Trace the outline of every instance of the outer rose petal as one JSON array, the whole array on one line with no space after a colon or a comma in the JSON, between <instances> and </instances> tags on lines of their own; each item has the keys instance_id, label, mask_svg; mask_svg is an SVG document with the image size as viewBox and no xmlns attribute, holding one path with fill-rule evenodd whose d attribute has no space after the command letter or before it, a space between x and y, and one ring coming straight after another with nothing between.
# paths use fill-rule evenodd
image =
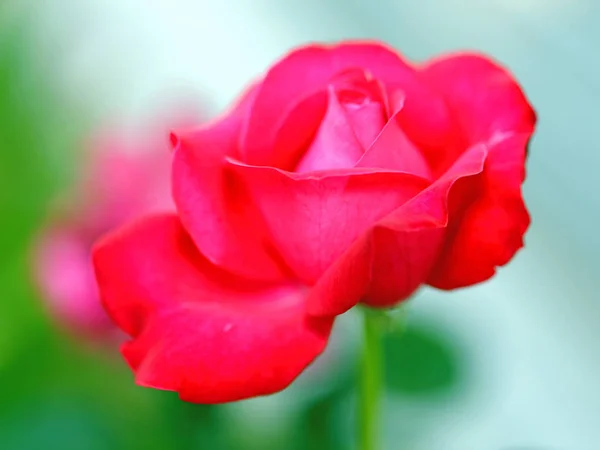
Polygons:
<instances>
[{"instance_id":1,"label":"outer rose petal","mask_svg":"<svg viewBox=\"0 0 600 450\"><path fill-rule=\"evenodd\" d=\"M424 67L421 72L422 79L430 86L440 93L452 109L454 115L470 143L486 142L497 134L525 132L532 133L536 122L535 114L515 79L504 69L488 58L474 54L459 54L434 60Z\"/></svg>"},{"instance_id":2,"label":"outer rose petal","mask_svg":"<svg viewBox=\"0 0 600 450\"><path fill-rule=\"evenodd\" d=\"M324 273L352 244L359 237L379 220L427 187L428 181L415 175L398 172L385 172L368 169L361 173L354 169L331 172L294 174L267 167L248 166L230 160L231 167L247 186L254 201L261 211L270 230L273 241L286 264L305 283L313 285Z\"/></svg>"},{"instance_id":3,"label":"outer rose petal","mask_svg":"<svg viewBox=\"0 0 600 450\"><path fill-rule=\"evenodd\" d=\"M277 392L290 384L325 347L333 319L309 319L305 313L305 291L294 285L267 285L237 278L216 268L201 256L175 215L166 214L150 217L126 227L102 240L94 250L94 263L104 305L114 321L134 339L123 346L122 352L135 373L138 384L155 388L178 391L183 400L203 403L220 403Z\"/></svg>"},{"instance_id":4,"label":"outer rose petal","mask_svg":"<svg viewBox=\"0 0 600 450\"><path fill-rule=\"evenodd\" d=\"M282 271L271 255L265 229L261 218L247 197L244 187L237 183L224 169L225 156L237 156L239 134L252 93L248 93L232 112L213 124L190 131L171 135L175 150L172 175L173 196L181 220L202 254L219 266L245 276L262 279L280 279Z\"/></svg>"},{"instance_id":5,"label":"outer rose petal","mask_svg":"<svg viewBox=\"0 0 600 450\"><path fill-rule=\"evenodd\" d=\"M429 281L432 286L448 289L466 286L486 280L494 274L496 267L507 263L522 245L522 237L529 224L529 218L521 194L527 145L535 126L536 116L518 84L508 72L486 57L470 54L463 54L440 59L432 62L421 70L423 79L441 93L453 110L467 140L472 143L483 142L489 146L489 156L483 174L468 185L459 186L453 194L450 229L445 252L442 259Z\"/></svg>"},{"instance_id":6,"label":"outer rose petal","mask_svg":"<svg viewBox=\"0 0 600 450\"><path fill-rule=\"evenodd\" d=\"M529 225L530 219L521 195L521 184L524 178L524 163L526 148L531 134L526 133L507 137L491 145L484 172L479 177L457 187L453 192L451 198L451 220L445 250L436 268L427 282L431 285L443 289L450 289L467 286L486 280L494 274L496 267L506 264L523 245L523 236Z\"/></svg>"},{"instance_id":7,"label":"outer rose petal","mask_svg":"<svg viewBox=\"0 0 600 450\"><path fill-rule=\"evenodd\" d=\"M405 114L439 141L447 134L449 125L448 114L444 103L437 94L419 80L417 72L393 50L379 43L357 42L348 42L334 46L312 45L294 50L273 66L266 75L253 103L249 121L242 138L242 149L245 163L256 165L267 165L288 169L288 164L280 155L281 147L275 145L284 118L291 105L297 104L298 100L324 90L333 78L340 73L354 69L360 69L368 72L392 91L401 88L406 95ZM289 135L286 140L286 152L296 153L288 149L298 149L306 138L304 131L314 129L318 124L320 119L317 113L306 114L305 122L300 124L304 132Z\"/></svg>"}]
</instances>

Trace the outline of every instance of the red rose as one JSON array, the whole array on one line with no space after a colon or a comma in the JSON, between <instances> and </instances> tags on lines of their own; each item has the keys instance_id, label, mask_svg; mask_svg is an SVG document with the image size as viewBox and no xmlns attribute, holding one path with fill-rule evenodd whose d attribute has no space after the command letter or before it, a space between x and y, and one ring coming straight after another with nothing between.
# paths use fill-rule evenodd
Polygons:
<instances>
[{"instance_id":1,"label":"red rose","mask_svg":"<svg viewBox=\"0 0 600 450\"><path fill-rule=\"evenodd\" d=\"M148 217L109 236L96 246L95 257L96 272L105 306L115 322L133 338L122 350L141 385L178 391L184 400L213 403L272 393L285 388L325 347L333 319L359 302L376 307L389 307L404 299L424 283L447 290L476 283L491 277L496 267L507 263L519 248L530 220L521 195L527 144L534 129L535 114L512 76L486 57L469 54L451 55L423 65L409 65L395 51L376 43L345 43L333 46L312 45L295 50L273 66L230 111L214 123L171 136L175 150L172 177L176 214Z\"/></svg>"}]
</instances>

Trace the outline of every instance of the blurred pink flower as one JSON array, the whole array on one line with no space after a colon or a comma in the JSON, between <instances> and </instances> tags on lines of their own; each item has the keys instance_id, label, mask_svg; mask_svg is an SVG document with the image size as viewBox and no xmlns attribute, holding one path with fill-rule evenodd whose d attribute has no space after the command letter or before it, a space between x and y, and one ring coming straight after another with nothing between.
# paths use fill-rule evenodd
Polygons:
<instances>
[{"instance_id":1,"label":"blurred pink flower","mask_svg":"<svg viewBox=\"0 0 600 450\"><path fill-rule=\"evenodd\" d=\"M152 212L169 211L174 209L170 193L170 180L171 156L168 143L168 125L152 126L131 134L120 132L105 133L94 139L86 147L87 151L84 166L79 172L74 184L53 206L49 219L35 242L33 267L35 279L52 315L71 331L89 336L105 338L118 333L102 308L92 267L90 253L93 243L105 232L141 214ZM169 121L169 123L184 124L188 121Z\"/></svg>"}]
</instances>

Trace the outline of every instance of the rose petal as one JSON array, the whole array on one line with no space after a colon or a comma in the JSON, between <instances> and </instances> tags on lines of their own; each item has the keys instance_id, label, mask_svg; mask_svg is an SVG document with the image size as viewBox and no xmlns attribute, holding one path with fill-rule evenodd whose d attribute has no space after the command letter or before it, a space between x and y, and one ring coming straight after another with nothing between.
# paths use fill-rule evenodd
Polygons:
<instances>
[{"instance_id":1,"label":"rose petal","mask_svg":"<svg viewBox=\"0 0 600 450\"><path fill-rule=\"evenodd\" d=\"M453 209L451 224L452 239L448 240L447 247L442 260L429 281L434 286L447 289L470 285L493 276L496 267L505 264L522 245L522 237L529 223L529 217L522 199L520 187L523 180L527 145L535 126L536 116L519 85L508 71L486 57L474 54L459 54L436 60L428 64L422 71L423 79L442 94L453 110L467 140L471 142L485 142L490 146L490 154L483 174L468 185L459 186L452 197Z\"/></svg>"},{"instance_id":2,"label":"rose petal","mask_svg":"<svg viewBox=\"0 0 600 450\"><path fill-rule=\"evenodd\" d=\"M272 255L262 219L248 198L244 187L224 169L225 156L237 156L239 134L251 94L247 96L230 114L214 123L194 130L171 135L175 149L173 164L172 179L173 197L182 222L201 252L211 261L221 267L245 276L262 279L280 279L282 271Z\"/></svg>"},{"instance_id":3,"label":"rose petal","mask_svg":"<svg viewBox=\"0 0 600 450\"><path fill-rule=\"evenodd\" d=\"M348 103L343 104L344 109L359 142L364 150L368 149L373 143L382 130L385 125L385 110L383 104L366 98L362 103L358 104Z\"/></svg>"},{"instance_id":4,"label":"rose petal","mask_svg":"<svg viewBox=\"0 0 600 450\"><path fill-rule=\"evenodd\" d=\"M425 129L430 121L431 111L440 109L432 103L439 103L440 99L433 94L430 89L419 81L416 71L409 65L393 50L383 45L376 43L350 42L332 46L312 45L294 50L273 66L266 75L254 101L251 115L243 136L242 145L244 156L243 161L253 165L269 165L289 169L277 154L281 149L273 144L282 125L281 118L286 116L286 111L300 99L325 90L330 81L339 73L358 68L368 72L375 78L391 89L401 88L412 98L407 103L408 112L415 115ZM319 124L314 122L315 114L306 115L307 122L306 128L310 130ZM291 139L287 139L287 144L292 147L299 148ZM295 135L295 139L305 139L304 134Z\"/></svg>"},{"instance_id":5,"label":"rose petal","mask_svg":"<svg viewBox=\"0 0 600 450\"><path fill-rule=\"evenodd\" d=\"M295 172L306 172L310 171L353 167L363 154L363 148L358 140L353 127L333 88L329 88L328 93L328 105L327 112L313 141L296 168Z\"/></svg>"},{"instance_id":6,"label":"rose petal","mask_svg":"<svg viewBox=\"0 0 600 450\"><path fill-rule=\"evenodd\" d=\"M475 54L457 54L432 61L421 70L421 77L426 83L441 94L452 109L454 115L470 143L485 142L497 134L519 132L532 133L536 120L535 114L516 81L508 71L486 57Z\"/></svg>"},{"instance_id":7,"label":"rose petal","mask_svg":"<svg viewBox=\"0 0 600 450\"><path fill-rule=\"evenodd\" d=\"M294 170L303 156L306 149L313 140L328 110L328 92L324 90L306 96L291 104L281 116L275 128L278 129L269 151L272 157L268 165L274 167L286 170ZM245 152L242 157L247 157Z\"/></svg>"},{"instance_id":8,"label":"rose petal","mask_svg":"<svg viewBox=\"0 0 600 450\"><path fill-rule=\"evenodd\" d=\"M411 174L367 170L361 173L354 169L334 172L295 174L267 167L247 166L230 160L231 168L249 188L252 197L265 219L274 243L285 262L300 279L311 285L315 283L329 266L363 233L380 219L424 189L429 184L426 180Z\"/></svg>"},{"instance_id":9,"label":"rose petal","mask_svg":"<svg viewBox=\"0 0 600 450\"><path fill-rule=\"evenodd\" d=\"M484 172L470 183L457 186L450 198L451 214L446 247L438 264L427 283L442 289L451 289L470 285L489 279L495 272L496 267L506 264L523 245L523 236L529 225L530 219L522 197L521 186L524 176L524 162L527 145L530 137L530 133L520 133L500 140L490 145Z\"/></svg>"},{"instance_id":10,"label":"rose petal","mask_svg":"<svg viewBox=\"0 0 600 450\"><path fill-rule=\"evenodd\" d=\"M305 292L293 284L271 285L243 280L218 269L201 256L175 215L167 214L149 217L126 227L102 240L94 250L94 263L104 305L114 321L133 338L121 351L135 373L137 384L161 389L178 391L182 399L202 403L221 403L276 392L286 387L325 347L332 324L332 319L308 319L305 313Z\"/></svg>"},{"instance_id":11,"label":"rose petal","mask_svg":"<svg viewBox=\"0 0 600 450\"><path fill-rule=\"evenodd\" d=\"M439 93L427 86L423 81L419 80L420 90L414 92L406 91L403 86L389 94L391 110L395 113L395 120L403 132L420 151L427 162L430 169L436 177L447 170L451 163L455 161L461 151L468 146L463 142L459 127L452 111Z\"/></svg>"},{"instance_id":12,"label":"rose petal","mask_svg":"<svg viewBox=\"0 0 600 450\"><path fill-rule=\"evenodd\" d=\"M390 170L396 170L414 174L427 179L432 179L432 174L427 162L422 154L419 150L408 138L399 125L396 119L397 115L394 115L388 122L371 146L357 163L356 167L384 168Z\"/></svg>"},{"instance_id":13,"label":"rose petal","mask_svg":"<svg viewBox=\"0 0 600 450\"><path fill-rule=\"evenodd\" d=\"M387 122L388 106L387 93L379 80L373 79L371 74L361 70L354 69L337 77L332 83L340 103L344 109L357 137L363 148L363 152L370 147Z\"/></svg>"}]
</instances>

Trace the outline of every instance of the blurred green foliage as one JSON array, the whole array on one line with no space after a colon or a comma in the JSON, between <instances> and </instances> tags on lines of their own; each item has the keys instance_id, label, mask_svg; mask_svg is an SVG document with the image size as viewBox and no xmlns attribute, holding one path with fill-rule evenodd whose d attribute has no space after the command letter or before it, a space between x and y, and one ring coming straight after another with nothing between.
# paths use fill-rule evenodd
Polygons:
<instances>
[{"instance_id":1,"label":"blurred green foliage","mask_svg":"<svg viewBox=\"0 0 600 450\"><path fill-rule=\"evenodd\" d=\"M387 334L384 339L384 356L386 361L385 378L386 386L390 391L398 394L410 396L443 394L452 392L460 381L461 369L460 352L447 337L434 327L421 324L416 325L411 323L403 329Z\"/></svg>"}]
</instances>

